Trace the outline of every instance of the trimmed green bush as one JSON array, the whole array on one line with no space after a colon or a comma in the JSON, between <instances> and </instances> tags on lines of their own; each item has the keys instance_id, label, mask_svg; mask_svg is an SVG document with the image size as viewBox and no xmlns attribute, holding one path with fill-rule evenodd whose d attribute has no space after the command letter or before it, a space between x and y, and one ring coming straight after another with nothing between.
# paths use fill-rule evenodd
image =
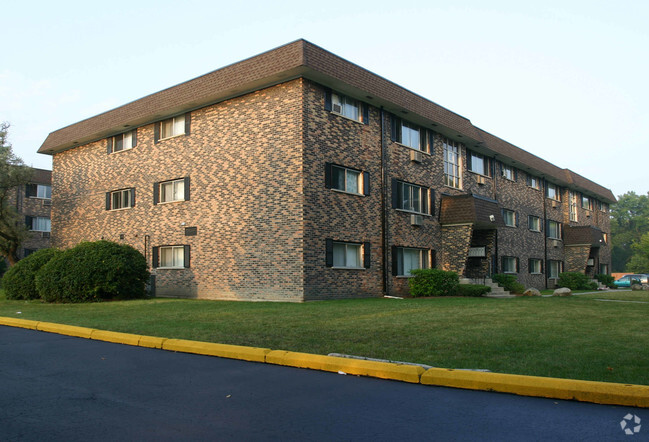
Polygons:
<instances>
[{"instance_id":1,"label":"trimmed green bush","mask_svg":"<svg viewBox=\"0 0 649 442\"><path fill-rule=\"evenodd\" d=\"M491 276L492 280L511 293L520 294L524 293L525 289L524 285L518 282L516 276L508 274L495 274Z\"/></svg>"},{"instance_id":2,"label":"trimmed green bush","mask_svg":"<svg viewBox=\"0 0 649 442\"><path fill-rule=\"evenodd\" d=\"M597 284L592 282L588 276L584 274L577 272L564 272L559 274L558 286L562 287L566 287L572 290L584 290L597 289Z\"/></svg>"},{"instance_id":3,"label":"trimmed green bush","mask_svg":"<svg viewBox=\"0 0 649 442\"><path fill-rule=\"evenodd\" d=\"M0 256L0 288L2 285L2 281L1 279L4 274L7 270L7 264L4 258L5 257Z\"/></svg>"},{"instance_id":4,"label":"trimmed green bush","mask_svg":"<svg viewBox=\"0 0 649 442\"><path fill-rule=\"evenodd\" d=\"M605 274L599 274L595 275L595 277L599 282L605 285L609 288L615 288L617 287L613 284L615 279L613 276Z\"/></svg>"},{"instance_id":5,"label":"trimmed green bush","mask_svg":"<svg viewBox=\"0 0 649 442\"><path fill-rule=\"evenodd\" d=\"M145 285L149 277L146 261L142 254L130 246L107 241L85 242L56 256L40 269L36 277L36 287L41 298L48 302L94 302L112 299L122 300L146 297Z\"/></svg>"},{"instance_id":6,"label":"trimmed green bush","mask_svg":"<svg viewBox=\"0 0 649 442\"><path fill-rule=\"evenodd\" d=\"M38 299L39 295L35 283L35 278L38 271L48 262L62 252L56 249L41 249L20 260L5 273L2 279L2 285L5 291L6 298L15 300L24 299Z\"/></svg>"},{"instance_id":7,"label":"trimmed green bush","mask_svg":"<svg viewBox=\"0 0 649 442\"><path fill-rule=\"evenodd\" d=\"M432 269L419 269L411 270L412 277L408 281L410 293L413 297L430 296L454 296L457 292L457 287L459 284L459 277L457 273L453 272L449 272L434 268Z\"/></svg>"},{"instance_id":8,"label":"trimmed green bush","mask_svg":"<svg viewBox=\"0 0 649 442\"><path fill-rule=\"evenodd\" d=\"M491 292L491 287L483 285L475 284L458 284L457 289L456 295L458 296L475 297L479 297Z\"/></svg>"}]
</instances>

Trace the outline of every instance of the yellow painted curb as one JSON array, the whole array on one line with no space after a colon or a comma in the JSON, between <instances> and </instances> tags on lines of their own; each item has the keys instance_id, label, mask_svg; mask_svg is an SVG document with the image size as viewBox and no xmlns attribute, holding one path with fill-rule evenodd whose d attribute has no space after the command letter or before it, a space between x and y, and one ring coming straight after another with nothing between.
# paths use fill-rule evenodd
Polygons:
<instances>
[{"instance_id":1,"label":"yellow painted curb","mask_svg":"<svg viewBox=\"0 0 649 442\"><path fill-rule=\"evenodd\" d=\"M8 317L0 317L0 325L3 325L16 327L29 329L36 330L39 323L39 321L28 320Z\"/></svg>"},{"instance_id":2,"label":"yellow painted curb","mask_svg":"<svg viewBox=\"0 0 649 442\"><path fill-rule=\"evenodd\" d=\"M92 333L94 330L89 328L83 327L66 325L54 323L44 322L38 322L37 330L51 333L55 333L69 336L85 338L90 338Z\"/></svg>"},{"instance_id":3,"label":"yellow painted curb","mask_svg":"<svg viewBox=\"0 0 649 442\"><path fill-rule=\"evenodd\" d=\"M477 390L495 391L520 395L592 402L601 404L622 405L641 407L649 407L649 386L591 381L577 380L485 372L479 372L436 368L432 368L421 374L421 384L443 386Z\"/></svg>"},{"instance_id":4,"label":"yellow painted curb","mask_svg":"<svg viewBox=\"0 0 649 442\"><path fill-rule=\"evenodd\" d=\"M163 344L162 349L167 350L207 355L258 362L265 362L265 355L272 350L269 349L231 345L175 339L167 339Z\"/></svg>"},{"instance_id":5,"label":"yellow painted curb","mask_svg":"<svg viewBox=\"0 0 649 442\"><path fill-rule=\"evenodd\" d=\"M413 365L406 365L387 362L383 362L319 355L303 353L276 350L269 352L266 356L266 363L327 371L332 372L343 372L347 374L366 376L395 380L413 383L419 383L421 374L426 370L422 367Z\"/></svg>"},{"instance_id":6,"label":"yellow painted curb","mask_svg":"<svg viewBox=\"0 0 649 442\"><path fill-rule=\"evenodd\" d=\"M163 348L163 343L168 339L166 338L155 337L149 336L141 336L138 345L142 347L161 349Z\"/></svg>"},{"instance_id":7,"label":"yellow painted curb","mask_svg":"<svg viewBox=\"0 0 649 442\"><path fill-rule=\"evenodd\" d=\"M99 330L93 330L90 338L94 340L98 340L116 343L129 345L138 346L141 336L132 334L118 332Z\"/></svg>"}]
</instances>

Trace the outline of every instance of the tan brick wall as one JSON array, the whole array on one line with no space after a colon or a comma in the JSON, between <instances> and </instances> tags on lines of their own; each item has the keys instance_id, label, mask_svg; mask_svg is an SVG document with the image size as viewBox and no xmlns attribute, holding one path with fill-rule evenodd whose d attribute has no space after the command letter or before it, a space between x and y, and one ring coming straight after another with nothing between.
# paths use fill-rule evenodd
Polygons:
<instances>
[{"instance_id":1,"label":"tan brick wall","mask_svg":"<svg viewBox=\"0 0 649 442\"><path fill-rule=\"evenodd\" d=\"M105 139L54 155L54 196L53 227L57 246L70 247L81 241L104 239L128 243L143 253L151 264L151 248L157 245L191 245L191 265L189 269L155 270L158 295L229 299L303 300L303 257L301 253L304 235L303 216L304 199L303 195L302 138L303 128L302 79L289 82L191 112L191 134L153 143L153 124L138 128L138 145L133 149L107 155ZM191 201L153 205L153 183L186 176L191 178ZM136 204L134 208L112 211L105 211L105 192L128 187L136 187ZM184 236L184 226L197 226L198 236Z\"/></svg>"}]
</instances>

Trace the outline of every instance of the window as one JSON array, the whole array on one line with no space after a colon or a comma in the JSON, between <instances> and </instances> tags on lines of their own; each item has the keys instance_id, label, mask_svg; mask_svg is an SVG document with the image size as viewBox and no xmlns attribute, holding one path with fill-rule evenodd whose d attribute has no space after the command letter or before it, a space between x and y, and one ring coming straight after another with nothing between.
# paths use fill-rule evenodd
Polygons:
<instances>
[{"instance_id":1,"label":"window","mask_svg":"<svg viewBox=\"0 0 649 442\"><path fill-rule=\"evenodd\" d=\"M161 131L160 135L162 139L168 138L184 134L185 132L185 115L181 115L162 121L161 124Z\"/></svg>"},{"instance_id":2,"label":"window","mask_svg":"<svg viewBox=\"0 0 649 442\"><path fill-rule=\"evenodd\" d=\"M549 260L548 263L548 277L552 279L558 279L559 275L562 271L563 267L563 262L555 260Z\"/></svg>"},{"instance_id":3,"label":"window","mask_svg":"<svg viewBox=\"0 0 649 442\"><path fill-rule=\"evenodd\" d=\"M135 204L135 189L129 188L130 189L125 189L109 192L106 193L106 210L115 210L133 207Z\"/></svg>"},{"instance_id":4,"label":"window","mask_svg":"<svg viewBox=\"0 0 649 442\"><path fill-rule=\"evenodd\" d=\"M557 201L560 201L560 196L558 186L552 183L547 183L546 190L546 197Z\"/></svg>"},{"instance_id":5,"label":"window","mask_svg":"<svg viewBox=\"0 0 649 442\"><path fill-rule=\"evenodd\" d=\"M582 196L582 208L588 210L592 210L593 208L593 203L592 199L586 196Z\"/></svg>"},{"instance_id":6,"label":"window","mask_svg":"<svg viewBox=\"0 0 649 442\"><path fill-rule=\"evenodd\" d=\"M391 140L411 148L425 152L430 153L433 145L433 133L428 131L427 130L409 122L407 122L395 116L391 116Z\"/></svg>"},{"instance_id":7,"label":"window","mask_svg":"<svg viewBox=\"0 0 649 442\"><path fill-rule=\"evenodd\" d=\"M443 143L444 171L444 184L450 187L459 188L461 187L460 165L460 156L459 143L444 138Z\"/></svg>"},{"instance_id":8,"label":"window","mask_svg":"<svg viewBox=\"0 0 649 442\"><path fill-rule=\"evenodd\" d=\"M541 231L541 220L539 217L530 215L528 217L528 229L532 231L539 232Z\"/></svg>"},{"instance_id":9,"label":"window","mask_svg":"<svg viewBox=\"0 0 649 442\"><path fill-rule=\"evenodd\" d=\"M543 273L542 266L542 259L530 258L528 262L528 269L530 274L541 274Z\"/></svg>"},{"instance_id":10,"label":"window","mask_svg":"<svg viewBox=\"0 0 649 442\"><path fill-rule=\"evenodd\" d=\"M47 232L51 232L51 222L50 218L44 217L38 217L26 216L26 225L30 230L34 231Z\"/></svg>"},{"instance_id":11,"label":"window","mask_svg":"<svg viewBox=\"0 0 649 442\"><path fill-rule=\"evenodd\" d=\"M604 274L608 275L609 274L608 269L608 264L600 264L599 267L599 272L600 274Z\"/></svg>"},{"instance_id":12,"label":"window","mask_svg":"<svg viewBox=\"0 0 649 442\"><path fill-rule=\"evenodd\" d=\"M502 272L505 273L517 273L518 271L518 258L509 256L503 256L502 259Z\"/></svg>"},{"instance_id":13,"label":"window","mask_svg":"<svg viewBox=\"0 0 649 442\"><path fill-rule=\"evenodd\" d=\"M154 183L154 204L181 201L188 201L190 196L189 187L189 177L185 177L185 178L167 181L166 182Z\"/></svg>"},{"instance_id":14,"label":"window","mask_svg":"<svg viewBox=\"0 0 649 442\"><path fill-rule=\"evenodd\" d=\"M517 175L517 174L514 168L508 165L502 164L501 169L501 175L505 178L512 181L516 181Z\"/></svg>"},{"instance_id":15,"label":"window","mask_svg":"<svg viewBox=\"0 0 649 442\"><path fill-rule=\"evenodd\" d=\"M577 200L577 196L575 192L571 191L569 191L569 213L570 221L576 222L578 221Z\"/></svg>"},{"instance_id":16,"label":"window","mask_svg":"<svg viewBox=\"0 0 649 442\"><path fill-rule=\"evenodd\" d=\"M467 150L467 167L471 172L486 176L492 176L492 160L489 158L477 153Z\"/></svg>"},{"instance_id":17,"label":"window","mask_svg":"<svg viewBox=\"0 0 649 442\"><path fill-rule=\"evenodd\" d=\"M30 198L31 197L45 199L51 199L51 185L37 184L30 183L26 185L26 197Z\"/></svg>"},{"instance_id":18,"label":"window","mask_svg":"<svg viewBox=\"0 0 649 442\"><path fill-rule=\"evenodd\" d=\"M325 187L348 193L360 195L369 195L369 172L362 172L358 170L336 165L329 163L325 163Z\"/></svg>"},{"instance_id":19,"label":"window","mask_svg":"<svg viewBox=\"0 0 649 442\"><path fill-rule=\"evenodd\" d=\"M175 245L173 246L162 246L153 248L153 268L186 268L190 267L190 245Z\"/></svg>"},{"instance_id":20,"label":"window","mask_svg":"<svg viewBox=\"0 0 649 442\"><path fill-rule=\"evenodd\" d=\"M325 92L325 109L332 112L353 120L367 124L369 123L369 108L366 104L352 98L332 91L327 89Z\"/></svg>"},{"instance_id":21,"label":"window","mask_svg":"<svg viewBox=\"0 0 649 442\"><path fill-rule=\"evenodd\" d=\"M393 180L393 207L401 210L424 214L430 214L429 207L429 199L430 189L396 180Z\"/></svg>"},{"instance_id":22,"label":"window","mask_svg":"<svg viewBox=\"0 0 649 442\"><path fill-rule=\"evenodd\" d=\"M600 201L598 201L598 206L600 211L605 213L608 212L608 204L604 203Z\"/></svg>"},{"instance_id":23,"label":"window","mask_svg":"<svg viewBox=\"0 0 649 442\"><path fill-rule=\"evenodd\" d=\"M517 219L516 212L507 209L503 209L502 211L502 215L506 226L515 227L517 226Z\"/></svg>"},{"instance_id":24,"label":"window","mask_svg":"<svg viewBox=\"0 0 649 442\"><path fill-rule=\"evenodd\" d=\"M137 130L134 130L117 135L108 138L107 150L109 154L112 153L130 149L136 146L137 142Z\"/></svg>"},{"instance_id":25,"label":"window","mask_svg":"<svg viewBox=\"0 0 649 442\"><path fill-rule=\"evenodd\" d=\"M326 267L355 269L370 268L370 243L361 243L337 241L328 238L326 241Z\"/></svg>"},{"instance_id":26,"label":"window","mask_svg":"<svg viewBox=\"0 0 649 442\"><path fill-rule=\"evenodd\" d=\"M429 250L425 249L414 248L394 247L393 250L393 274L396 276L411 276L411 270L416 269L430 268L429 259Z\"/></svg>"},{"instance_id":27,"label":"window","mask_svg":"<svg viewBox=\"0 0 649 442\"><path fill-rule=\"evenodd\" d=\"M547 229L547 234L548 238L555 239L561 239L561 225L558 221L548 220L547 223L548 224Z\"/></svg>"},{"instance_id":28,"label":"window","mask_svg":"<svg viewBox=\"0 0 649 442\"><path fill-rule=\"evenodd\" d=\"M527 184L528 186L538 190L540 189L540 183L539 178L536 177L531 175L527 175Z\"/></svg>"}]
</instances>

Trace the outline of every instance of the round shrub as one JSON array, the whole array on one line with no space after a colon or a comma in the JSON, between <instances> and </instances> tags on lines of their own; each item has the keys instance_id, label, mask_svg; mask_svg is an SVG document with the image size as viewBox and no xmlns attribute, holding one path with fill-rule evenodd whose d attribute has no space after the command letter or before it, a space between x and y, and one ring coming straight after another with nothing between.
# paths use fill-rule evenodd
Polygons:
<instances>
[{"instance_id":1,"label":"round shrub","mask_svg":"<svg viewBox=\"0 0 649 442\"><path fill-rule=\"evenodd\" d=\"M35 283L35 277L38 271L48 262L57 255L63 252L56 249L42 249L33 253L19 261L6 272L2 279L2 285L5 291L6 298L15 300L24 299L37 299L39 296Z\"/></svg>"},{"instance_id":2,"label":"round shrub","mask_svg":"<svg viewBox=\"0 0 649 442\"><path fill-rule=\"evenodd\" d=\"M36 287L41 298L48 302L94 302L112 299L120 300L145 297L145 285L149 277L146 261L142 254L130 246L101 240L96 242L84 242L58 255L40 269L36 277Z\"/></svg>"},{"instance_id":3,"label":"round shrub","mask_svg":"<svg viewBox=\"0 0 649 442\"><path fill-rule=\"evenodd\" d=\"M432 268L430 269L415 269L410 271L413 277L408 280L410 293L413 297L428 296L452 296L456 295L459 282L459 278L458 273Z\"/></svg>"}]
</instances>

